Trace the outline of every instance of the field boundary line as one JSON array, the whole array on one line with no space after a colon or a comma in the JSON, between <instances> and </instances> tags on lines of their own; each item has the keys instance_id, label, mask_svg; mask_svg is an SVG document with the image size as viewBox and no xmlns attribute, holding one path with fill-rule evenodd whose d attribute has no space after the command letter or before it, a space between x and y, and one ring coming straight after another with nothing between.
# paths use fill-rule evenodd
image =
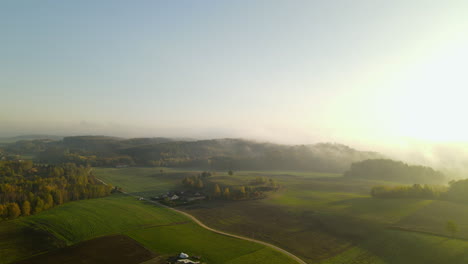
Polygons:
<instances>
[{"instance_id":1,"label":"field boundary line","mask_svg":"<svg viewBox=\"0 0 468 264\"><path fill-rule=\"evenodd\" d=\"M452 236L432 232L428 231L419 230L408 228L403 227L399 226L390 226L386 228L388 229L395 230L405 232L419 233L420 234L429 235L433 236L442 237L450 239L454 239L468 241L468 239L467 238Z\"/></svg>"}]
</instances>

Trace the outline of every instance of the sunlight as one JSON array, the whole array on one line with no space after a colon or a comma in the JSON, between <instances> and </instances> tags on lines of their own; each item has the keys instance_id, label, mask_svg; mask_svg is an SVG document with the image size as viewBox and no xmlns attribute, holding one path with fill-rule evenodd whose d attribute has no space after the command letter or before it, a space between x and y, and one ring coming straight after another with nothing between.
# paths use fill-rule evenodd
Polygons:
<instances>
[{"instance_id":1,"label":"sunlight","mask_svg":"<svg viewBox=\"0 0 468 264\"><path fill-rule=\"evenodd\" d=\"M468 58L468 51L462 46L445 49L435 56L414 66L400 81L392 84L394 90L393 95L392 105L388 105L386 110L396 126L397 133L401 136L434 141L449 141L464 140L468 134L468 123L464 121L463 114L468 112L468 107L466 103L468 93L466 89L468 82L464 69L466 69Z\"/></svg>"}]
</instances>

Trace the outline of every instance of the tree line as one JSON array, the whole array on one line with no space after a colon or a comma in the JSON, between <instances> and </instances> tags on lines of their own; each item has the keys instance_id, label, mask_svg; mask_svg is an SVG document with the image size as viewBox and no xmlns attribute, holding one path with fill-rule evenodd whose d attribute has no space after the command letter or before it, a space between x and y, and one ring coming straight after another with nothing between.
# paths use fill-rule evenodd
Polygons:
<instances>
[{"instance_id":1,"label":"tree line","mask_svg":"<svg viewBox=\"0 0 468 264\"><path fill-rule=\"evenodd\" d=\"M379 198L405 198L428 199L438 199L455 201L462 202L468 202L468 179L462 179L464 180L451 181L448 186L434 185L426 185L416 184L409 186L376 186L371 189L371 193L372 197Z\"/></svg>"},{"instance_id":2,"label":"tree line","mask_svg":"<svg viewBox=\"0 0 468 264\"><path fill-rule=\"evenodd\" d=\"M263 169L299 170L309 170L325 172L344 172L352 162L383 157L378 153L359 151L343 145L324 143L312 145L302 145L292 146L257 142L239 139L227 139L188 141L178 141L169 139L155 138L125 139L101 136L78 136L76 137L67 137L59 141L41 140L23 141L5 145L5 151L11 154L30 154L36 156L38 161L46 163L58 163L71 162L82 165L99 166L136 165L167 167L176 167L197 168L201 170L240 170Z\"/></svg>"},{"instance_id":3,"label":"tree line","mask_svg":"<svg viewBox=\"0 0 468 264\"><path fill-rule=\"evenodd\" d=\"M197 175L187 176L182 179L182 185L188 188L200 190L208 194L210 199L238 200L251 199L256 199L265 197L265 192L271 191L275 191L281 186L274 180L259 176L250 182L250 185L240 186L233 186L227 185L221 186L217 183L213 183L209 178L213 174L209 172L203 172Z\"/></svg>"},{"instance_id":4,"label":"tree line","mask_svg":"<svg viewBox=\"0 0 468 264\"><path fill-rule=\"evenodd\" d=\"M386 159L372 159L359 162L352 163L350 169L344 173L344 177L352 178L365 179L380 180L393 181L412 184L416 183L421 184L439 184L444 182L445 178L444 174L429 167L421 166L409 165L403 162Z\"/></svg>"},{"instance_id":5,"label":"tree line","mask_svg":"<svg viewBox=\"0 0 468 264\"><path fill-rule=\"evenodd\" d=\"M26 216L38 213L64 203L71 201L101 197L109 195L113 187L102 184L93 176L89 167L78 166L74 164L70 163L52 166L53 165L35 165L30 161L0 161L0 219L12 219L22 216Z\"/></svg>"},{"instance_id":6,"label":"tree line","mask_svg":"<svg viewBox=\"0 0 468 264\"><path fill-rule=\"evenodd\" d=\"M437 199L448 190L445 186L431 185L424 184L424 185L419 184L415 184L411 186L376 186L371 189L371 193L372 197L379 198L406 198L429 199Z\"/></svg>"}]
</instances>

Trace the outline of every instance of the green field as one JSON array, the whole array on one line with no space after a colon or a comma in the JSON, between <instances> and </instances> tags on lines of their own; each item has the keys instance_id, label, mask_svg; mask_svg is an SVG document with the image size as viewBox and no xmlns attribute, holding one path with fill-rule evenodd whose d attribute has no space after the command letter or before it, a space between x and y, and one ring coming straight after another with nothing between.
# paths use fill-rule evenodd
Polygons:
<instances>
[{"instance_id":1,"label":"green field","mask_svg":"<svg viewBox=\"0 0 468 264\"><path fill-rule=\"evenodd\" d=\"M232 177L223 172L217 172L210 180L219 184L234 185L244 185L257 176L273 178L282 185L281 189L262 200L232 202L214 201L188 206L182 209L194 215L208 225L215 228L273 243L301 257L309 263L335 264L374 263L378 264L423 263L467 263L466 255L468 231L468 206L442 201L407 199L374 199L369 196L371 186L396 183L345 179L336 174L331 174L300 172L237 171ZM177 188L180 180L185 175L196 172L173 170L168 170L166 178L156 176L149 168L132 168L125 171L121 170L117 173L110 173L110 169L102 169L96 172L97 176L105 175L111 184L118 180L123 187L136 192L144 191L150 193L152 188L158 191ZM455 221L461 227L456 239L450 238L445 230L445 223L449 220ZM121 179L132 177L138 175L127 187ZM152 177L158 179L152 183Z\"/></svg>"},{"instance_id":2,"label":"green field","mask_svg":"<svg viewBox=\"0 0 468 264\"><path fill-rule=\"evenodd\" d=\"M114 195L105 198L86 200L68 203L33 216L21 218L0 223L0 236L1 240L0 263L9 263L16 260L24 259L38 253L48 251L59 246L70 245L100 236L114 234L123 234L131 237L156 253L166 255L174 255L182 251L192 254L201 255L207 263L226 263L242 257L249 261L244 263L276 263L273 261L281 261L277 263L296 263L290 259L262 245L216 234L199 227L184 216L170 210L124 195ZM48 242L32 246L30 234L34 229L37 234L36 239ZM266 258L264 262L256 262L256 255L262 255L265 251L275 258ZM43 236L46 234L52 234L52 236ZM32 247L36 251L31 251Z\"/></svg>"},{"instance_id":3,"label":"green field","mask_svg":"<svg viewBox=\"0 0 468 264\"><path fill-rule=\"evenodd\" d=\"M180 184L182 178L187 174L195 174L200 172L192 172L189 170L177 170L168 168L140 167L130 167L128 168L94 168L94 174L100 179L115 186L123 187L125 192L148 197L153 195L157 195L168 191ZM160 170L164 170L161 174Z\"/></svg>"},{"instance_id":4,"label":"green field","mask_svg":"<svg viewBox=\"0 0 468 264\"><path fill-rule=\"evenodd\" d=\"M399 231L387 230L377 233L374 237L359 245L351 248L344 252L319 264L340 264L344 263L363 264L409 263L467 263L468 259L468 242L463 240L451 239L444 237Z\"/></svg>"}]
</instances>

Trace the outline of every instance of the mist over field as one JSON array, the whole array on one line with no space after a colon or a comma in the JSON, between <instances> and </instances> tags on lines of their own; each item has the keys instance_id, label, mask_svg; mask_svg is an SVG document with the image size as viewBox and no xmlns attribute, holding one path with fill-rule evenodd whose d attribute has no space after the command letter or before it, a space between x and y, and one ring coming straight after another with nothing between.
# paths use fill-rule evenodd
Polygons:
<instances>
[{"instance_id":1,"label":"mist over field","mask_svg":"<svg viewBox=\"0 0 468 264\"><path fill-rule=\"evenodd\" d=\"M372 144L359 141L327 141L327 138L310 138L302 140L299 138L290 139L282 138L276 138L280 135L260 136L243 137L242 133L236 134L208 132L201 136L188 129L183 129L182 132L162 134L148 135L149 138L160 136L177 140L202 140L207 139L220 138L224 135L228 138L241 138L254 141L261 143L271 143L289 145L305 145L321 143L339 143L347 145L353 148L365 151L372 151L380 153L383 156L407 162L413 164L419 164L433 167L441 170L445 172L452 178L465 178L468 174L468 143L462 142L435 142L413 139L407 139L387 145L389 143L376 144ZM38 134L30 133L21 133L15 136L11 136L11 134L0 138L0 142L13 142L19 140L26 140L47 138L58 140L65 136L76 135L103 135L114 136L122 138L132 138L132 135L139 135L138 133L134 134L116 133L120 130L115 130L106 134L107 130L89 130L83 131L83 134L78 133L79 129L69 135L65 129L60 134L60 130L37 130ZM213 137L209 137L210 133L214 133ZM185 135L183 131L187 132Z\"/></svg>"},{"instance_id":2,"label":"mist over field","mask_svg":"<svg viewBox=\"0 0 468 264\"><path fill-rule=\"evenodd\" d=\"M385 0L213 0L165 1L137 0L23 1L5 0L0 3L0 264L336 264L466 264L468 259L468 124L465 120L468 81L468 1Z\"/></svg>"}]
</instances>

